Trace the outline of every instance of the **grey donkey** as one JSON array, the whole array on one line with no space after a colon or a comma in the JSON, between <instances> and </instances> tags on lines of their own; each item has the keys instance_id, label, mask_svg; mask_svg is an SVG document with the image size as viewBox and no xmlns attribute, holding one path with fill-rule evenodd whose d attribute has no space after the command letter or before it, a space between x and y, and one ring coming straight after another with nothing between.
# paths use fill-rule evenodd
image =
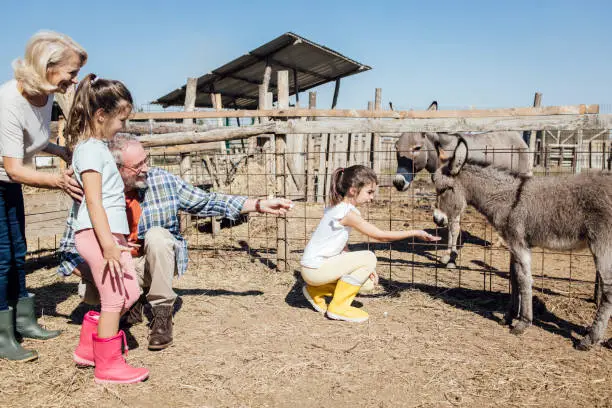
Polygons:
<instances>
[{"instance_id":1,"label":"grey donkey","mask_svg":"<svg viewBox=\"0 0 612 408\"><path fill-rule=\"evenodd\" d=\"M510 169L516 170L527 176L531 176L532 166L527 146L522 137L522 132L506 131L498 131L476 134L417 132L403 133L396 143L397 159L397 171L393 183L398 191L406 191L410 186L416 174L425 168L432 176L441 163L436 152L436 146L447 152L453 151L459 138L463 138L467 143L475 159ZM441 262L449 268L454 268L457 256L457 243L460 232L460 212L454 217L449 218L449 225L448 246L446 254L442 257ZM437 110L437 102L433 101L428 110Z\"/></svg>"},{"instance_id":2,"label":"grey donkey","mask_svg":"<svg viewBox=\"0 0 612 408\"><path fill-rule=\"evenodd\" d=\"M464 139L460 139L450 159L435 172L434 181L437 196L436 207L450 217L458 216L469 204L482 213L506 241L511 256L510 277L512 294L505 322L510 325L513 334L522 334L532 323L532 295L531 248L535 246L557 250L579 249L589 247L593 255L597 272L602 283L603 296L594 320L587 334L576 347L585 350L602 341L612 310L612 174L602 172L566 176L525 178L517 173L475 160L468 156L468 144ZM444 219L433 219L438 224L444 224Z\"/></svg>"}]
</instances>

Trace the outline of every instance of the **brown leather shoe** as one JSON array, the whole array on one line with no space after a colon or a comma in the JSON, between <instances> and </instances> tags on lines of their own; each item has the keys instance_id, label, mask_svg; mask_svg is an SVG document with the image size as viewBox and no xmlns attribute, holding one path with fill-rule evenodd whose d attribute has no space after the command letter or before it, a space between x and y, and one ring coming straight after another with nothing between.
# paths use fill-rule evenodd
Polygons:
<instances>
[{"instance_id":1,"label":"brown leather shoe","mask_svg":"<svg viewBox=\"0 0 612 408\"><path fill-rule=\"evenodd\" d=\"M147 302L146 297L143 293L139 298L132 306L129 311L122 316L121 322L121 326L126 326L128 327L141 324L144 320L143 316L144 306Z\"/></svg>"},{"instance_id":2,"label":"brown leather shoe","mask_svg":"<svg viewBox=\"0 0 612 408\"><path fill-rule=\"evenodd\" d=\"M161 350L173 345L173 323L172 318L173 306L156 306L152 308L153 317L149 334L149 343L148 348L151 350Z\"/></svg>"}]
</instances>

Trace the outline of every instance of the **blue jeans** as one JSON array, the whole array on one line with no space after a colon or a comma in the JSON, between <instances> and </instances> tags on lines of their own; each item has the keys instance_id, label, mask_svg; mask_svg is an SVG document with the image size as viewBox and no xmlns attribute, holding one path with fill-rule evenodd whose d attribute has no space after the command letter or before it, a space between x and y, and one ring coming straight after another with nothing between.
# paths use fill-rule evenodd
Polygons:
<instances>
[{"instance_id":1,"label":"blue jeans","mask_svg":"<svg viewBox=\"0 0 612 408\"><path fill-rule=\"evenodd\" d=\"M25 235L25 219L22 189L20 184L0 182L0 310L8 310L8 300L15 300L19 298L28 296L25 281L25 257L27 249Z\"/></svg>"}]
</instances>

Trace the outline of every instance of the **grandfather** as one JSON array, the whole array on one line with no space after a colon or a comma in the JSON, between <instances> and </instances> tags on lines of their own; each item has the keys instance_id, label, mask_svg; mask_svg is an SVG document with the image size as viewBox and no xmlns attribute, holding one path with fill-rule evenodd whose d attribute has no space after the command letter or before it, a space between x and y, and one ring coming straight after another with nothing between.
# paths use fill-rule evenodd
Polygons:
<instances>
[{"instance_id":1,"label":"grandfather","mask_svg":"<svg viewBox=\"0 0 612 408\"><path fill-rule=\"evenodd\" d=\"M146 300L152 307L153 318L150 327L148 348L152 350L162 350L173 343L172 325L173 306L177 296L172 287L173 275L182 276L188 265L187 241L180 234L179 210L198 216L221 216L235 220L240 214L254 211L276 215L284 215L293 204L288 199L252 199L245 197L206 192L187 183L180 178L160 168L148 167L146 151L136 139L119 135L108 145L114 156L125 185L126 211L130 230L128 241L131 245L139 282L144 294L126 316L128 324L143 322L142 310ZM78 203L71 210L64 235L60 243L61 262L57 273L67 276L73 273L81 277L85 285L84 302L91 304L99 304L99 298L90 270L75 248L73 223Z\"/></svg>"}]
</instances>

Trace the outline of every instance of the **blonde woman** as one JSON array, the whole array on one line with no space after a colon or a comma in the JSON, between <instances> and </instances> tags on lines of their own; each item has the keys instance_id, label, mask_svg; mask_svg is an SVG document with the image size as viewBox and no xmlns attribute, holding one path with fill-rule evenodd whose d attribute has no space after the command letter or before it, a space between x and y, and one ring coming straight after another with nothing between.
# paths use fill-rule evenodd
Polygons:
<instances>
[{"instance_id":1,"label":"blonde woman","mask_svg":"<svg viewBox=\"0 0 612 408\"><path fill-rule=\"evenodd\" d=\"M71 178L71 171L55 174L40 172L27 165L38 152L43 151L56 155L69 162L71 153L65 148L49 143L51 114L54 93L64 93L77 82L77 74L87 60L87 52L67 35L46 31L35 34L27 43L24 57L13 62L14 78L0 86L0 358L22 361L29 361L37 358L37 352L22 348L15 336L43 340L57 337L61 332L44 330L37 322L34 305L34 297L26 291L24 263L26 251L24 206L21 184L45 188L60 189L79 201L83 193L77 182Z\"/></svg>"}]
</instances>

